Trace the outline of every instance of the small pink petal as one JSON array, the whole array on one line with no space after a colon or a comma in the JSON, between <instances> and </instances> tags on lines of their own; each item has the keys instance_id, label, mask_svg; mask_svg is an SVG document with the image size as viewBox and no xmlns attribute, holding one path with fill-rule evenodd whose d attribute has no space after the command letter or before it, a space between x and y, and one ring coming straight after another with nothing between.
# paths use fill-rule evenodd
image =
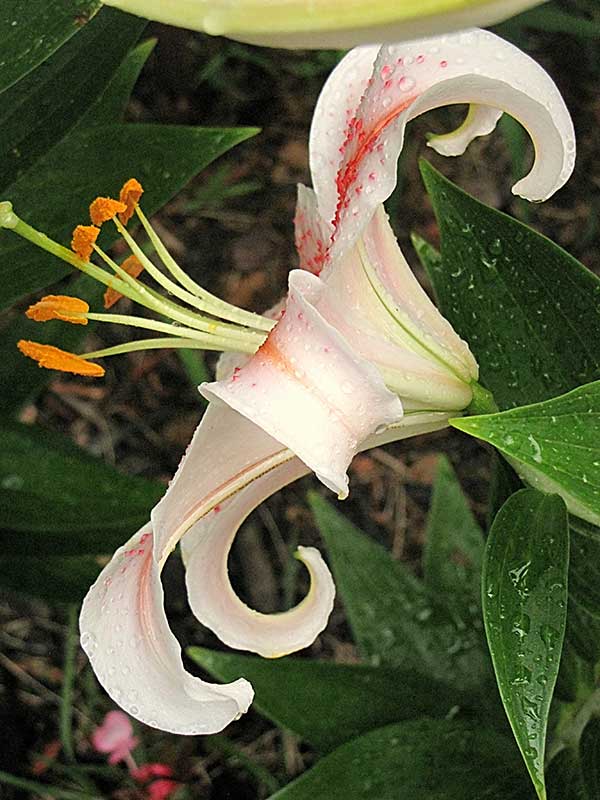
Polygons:
<instances>
[{"instance_id":1,"label":"small pink petal","mask_svg":"<svg viewBox=\"0 0 600 800\"><path fill-rule=\"evenodd\" d=\"M166 800L179 788L181 784L175 781L167 779L159 779L150 784L147 788L147 792L149 800Z\"/></svg>"},{"instance_id":2,"label":"small pink petal","mask_svg":"<svg viewBox=\"0 0 600 800\"><path fill-rule=\"evenodd\" d=\"M173 775L173 771L171 767L165 764L159 763L148 763L135 768L130 772L133 779L143 784L153 778L171 778Z\"/></svg>"},{"instance_id":3,"label":"small pink petal","mask_svg":"<svg viewBox=\"0 0 600 800\"><path fill-rule=\"evenodd\" d=\"M133 735L133 729L130 718L122 711L115 710L107 713L101 725L96 728L91 737L92 744L98 752L109 754L109 763L113 764L125 758L137 745L138 741Z\"/></svg>"}]
</instances>

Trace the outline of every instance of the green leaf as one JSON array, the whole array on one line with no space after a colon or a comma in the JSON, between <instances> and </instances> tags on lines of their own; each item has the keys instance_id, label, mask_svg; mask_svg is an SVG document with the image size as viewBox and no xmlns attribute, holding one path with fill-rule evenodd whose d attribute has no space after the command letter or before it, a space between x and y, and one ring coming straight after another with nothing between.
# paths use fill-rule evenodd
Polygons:
<instances>
[{"instance_id":1,"label":"green leaf","mask_svg":"<svg viewBox=\"0 0 600 800\"><path fill-rule=\"evenodd\" d=\"M411 671L402 671L396 668L338 664L329 662L288 658L269 660L194 647L187 650L187 655L219 680L231 681L243 676L251 682L256 693L255 708L279 725L292 731L321 751L329 751L360 734L388 723L420 716L444 717L455 704L461 704L464 698L442 686Z\"/></svg>"},{"instance_id":2,"label":"green leaf","mask_svg":"<svg viewBox=\"0 0 600 800\"><path fill-rule=\"evenodd\" d=\"M5 90L45 60L84 25L98 10L100 6L99 0L29 0L25 3L21 0L3 0L0 9L0 92Z\"/></svg>"},{"instance_id":3,"label":"green leaf","mask_svg":"<svg viewBox=\"0 0 600 800\"><path fill-rule=\"evenodd\" d=\"M509 459L522 478L543 491L558 493L563 497L570 512L591 523L600 524L600 452L598 446L600 439L600 380L548 401L494 414L451 420L453 426L493 445Z\"/></svg>"},{"instance_id":4,"label":"green leaf","mask_svg":"<svg viewBox=\"0 0 600 800\"><path fill-rule=\"evenodd\" d=\"M67 134L93 104L103 95L121 62L139 37L145 23L136 18L105 7L94 20L35 71L0 96L0 124L3 134L0 143L0 192L4 191L32 164ZM50 194L46 199L51 204L54 196ZM116 121L116 115L104 121ZM93 80L89 74L93 68Z\"/></svg>"},{"instance_id":5,"label":"green leaf","mask_svg":"<svg viewBox=\"0 0 600 800\"><path fill-rule=\"evenodd\" d=\"M523 484L514 470L498 453L493 453L491 477L489 492L488 507L488 522L487 527L490 527L498 511L510 496L523 487Z\"/></svg>"},{"instance_id":6,"label":"green leaf","mask_svg":"<svg viewBox=\"0 0 600 800\"><path fill-rule=\"evenodd\" d=\"M17 557L0 556L0 586L12 590L16 593L39 598L51 604L77 603L81 601L100 572L101 568L100 562L92 556L47 556L41 557L25 555Z\"/></svg>"},{"instance_id":7,"label":"green leaf","mask_svg":"<svg viewBox=\"0 0 600 800\"><path fill-rule=\"evenodd\" d=\"M489 679L488 664L480 629L472 627L441 600L430 594L424 585L402 564L392 559L386 550L363 534L320 496L311 493L310 504L329 554L338 589L342 597L356 642L362 655L372 663L412 669L461 691L481 692Z\"/></svg>"},{"instance_id":8,"label":"green leaf","mask_svg":"<svg viewBox=\"0 0 600 800\"><path fill-rule=\"evenodd\" d=\"M600 718L592 718L583 731L580 742L579 751L582 775L587 794L587 800L600 800Z\"/></svg>"},{"instance_id":9,"label":"green leaf","mask_svg":"<svg viewBox=\"0 0 600 800\"><path fill-rule=\"evenodd\" d=\"M600 378L600 280L554 243L517 221L480 203L452 184L426 162L421 162L421 170L441 231L441 261L423 260L434 287L440 309L461 336L467 340L480 365L482 383L492 392L499 407L508 408L544 400Z\"/></svg>"},{"instance_id":10,"label":"green leaf","mask_svg":"<svg viewBox=\"0 0 600 800\"><path fill-rule=\"evenodd\" d=\"M520 771L514 748L511 741L480 725L452 720L419 720L399 723L378 729L345 744L318 762L316 766L272 796L271 800L462 800L469 798L484 798L488 800L529 800L531 795Z\"/></svg>"},{"instance_id":11,"label":"green leaf","mask_svg":"<svg viewBox=\"0 0 600 800\"><path fill-rule=\"evenodd\" d=\"M34 427L14 424L0 429L0 552L4 555L34 556L56 555L109 554L148 520L150 511L164 492L164 486L123 474L77 448L62 436Z\"/></svg>"},{"instance_id":12,"label":"green leaf","mask_svg":"<svg viewBox=\"0 0 600 800\"><path fill-rule=\"evenodd\" d=\"M119 124L74 131L41 159L5 192L4 199L12 200L17 214L38 229L61 242L68 243L75 224L88 220L88 204L97 195L115 195L126 178L136 175L145 187L144 210L149 215L158 209L180 189L190 178L231 147L255 134L256 129L209 129L196 127L137 124ZM69 266L24 242L9 231L0 231L0 305L9 305L19 297L55 282L71 271ZM101 244L106 247L117 237L108 227Z\"/></svg>"},{"instance_id":13,"label":"green leaf","mask_svg":"<svg viewBox=\"0 0 600 800\"><path fill-rule=\"evenodd\" d=\"M572 12L566 11L555 5L527 11L513 18L507 25L518 27L532 28L550 33L558 33L570 35L584 39L600 39L600 22L588 19L581 15Z\"/></svg>"},{"instance_id":14,"label":"green leaf","mask_svg":"<svg viewBox=\"0 0 600 800\"><path fill-rule=\"evenodd\" d=\"M451 464L445 457L441 456L438 463L427 527L424 555L425 582L431 592L443 596L452 606L461 608L465 616L479 612L481 566L483 557L484 543L481 530L474 518Z\"/></svg>"},{"instance_id":15,"label":"green leaf","mask_svg":"<svg viewBox=\"0 0 600 800\"><path fill-rule=\"evenodd\" d=\"M491 529L486 549L482 580L484 621L491 655L503 703L516 739L540 799L545 800L544 769L545 740L549 709L558 672L566 622L568 554L569 545L566 508L558 496L546 496L532 489L524 489L511 496L498 514Z\"/></svg>"},{"instance_id":16,"label":"green leaf","mask_svg":"<svg viewBox=\"0 0 600 800\"><path fill-rule=\"evenodd\" d=\"M80 127L116 122L121 121L130 98L131 93L136 83L140 73L156 44L156 39L148 39L130 51L115 72L103 91L80 119L78 123Z\"/></svg>"},{"instance_id":17,"label":"green leaf","mask_svg":"<svg viewBox=\"0 0 600 800\"><path fill-rule=\"evenodd\" d=\"M82 348L83 342L95 323L90 323L86 326L65 324L59 321L51 321L41 325L29 319L22 313L13 313L2 328L2 340L0 344L0 386L11 386L11 391L0 392L0 413L7 417L16 415L26 402L34 400L36 396L56 374L51 371L40 369L36 363L24 357L15 344L21 339L30 340L53 345L70 352L77 352ZM99 284L88 276L82 275L67 288L66 292L87 301L92 309L101 306L104 287Z\"/></svg>"}]
</instances>

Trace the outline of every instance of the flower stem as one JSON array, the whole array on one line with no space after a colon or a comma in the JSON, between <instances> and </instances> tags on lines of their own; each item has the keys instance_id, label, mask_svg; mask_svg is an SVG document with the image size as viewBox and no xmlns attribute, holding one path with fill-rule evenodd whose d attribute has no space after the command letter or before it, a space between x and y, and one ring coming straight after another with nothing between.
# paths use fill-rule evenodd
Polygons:
<instances>
[{"instance_id":1,"label":"flower stem","mask_svg":"<svg viewBox=\"0 0 600 800\"><path fill-rule=\"evenodd\" d=\"M64 753L68 761L73 761L75 756L73 742L72 719L73 688L75 673L75 661L77 649L77 605L70 605L68 609L68 619L65 646L61 700L59 723L60 737Z\"/></svg>"},{"instance_id":2,"label":"flower stem","mask_svg":"<svg viewBox=\"0 0 600 800\"><path fill-rule=\"evenodd\" d=\"M465 415L481 415L497 413L499 409L491 392L483 387L478 382L474 381L470 384L473 394L473 398L470 404L465 410Z\"/></svg>"}]
</instances>

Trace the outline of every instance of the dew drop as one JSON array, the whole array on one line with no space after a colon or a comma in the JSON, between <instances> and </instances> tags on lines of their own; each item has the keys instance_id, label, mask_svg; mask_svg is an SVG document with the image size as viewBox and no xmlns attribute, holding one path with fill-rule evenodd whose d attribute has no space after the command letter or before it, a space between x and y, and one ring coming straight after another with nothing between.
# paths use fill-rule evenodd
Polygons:
<instances>
[{"instance_id":1,"label":"dew drop","mask_svg":"<svg viewBox=\"0 0 600 800\"><path fill-rule=\"evenodd\" d=\"M400 90L406 92L411 91L415 87L416 83L412 77L408 76L403 76L398 82L398 86Z\"/></svg>"}]
</instances>

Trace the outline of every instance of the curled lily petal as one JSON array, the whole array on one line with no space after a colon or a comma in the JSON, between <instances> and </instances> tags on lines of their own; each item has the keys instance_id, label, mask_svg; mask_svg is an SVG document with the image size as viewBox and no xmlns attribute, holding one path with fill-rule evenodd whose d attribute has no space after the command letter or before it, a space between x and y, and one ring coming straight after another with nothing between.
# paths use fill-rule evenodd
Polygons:
<instances>
[{"instance_id":1,"label":"curled lily petal","mask_svg":"<svg viewBox=\"0 0 600 800\"><path fill-rule=\"evenodd\" d=\"M331 612L335 590L331 574L315 548L299 548L299 557L306 565L312 578L308 596L295 608L281 614L262 614L246 606L233 591L228 577L227 558L236 533L247 515L268 496L310 470L287 449L243 416L219 403L209 406L168 491L152 514L156 537L156 558L162 561L183 533L182 552L187 569L186 578L191 608L197 618L227 644L271 657L282 655L309 646L325 626ZM240 370L232 356L223 359L231 371Z\"/></svg>"},{"instance_id":2,"label":"curled lily petal","mask_svg":"<svg viewBox=\"0 0 600 800\"><path fill-rule=\"evenodd\" d=\"M266 46L296 48L348 48L361 43L376 41L395 41L458 29L474 24L491 25L538 4L544 0L403 0L399 2L380 0L367 4L360 0L347 0L343 4L329 0L241 0L235 3L219 0L103 0L108 4L151 19Z\"/></svg>"},{"instance_id":3,"label":"curled lily petal","mask_svg":"<svg viewBox=\"0 0 600 800\"><path fill-rule=\"evenodd\" d=\"M149 725L167 731L187 735L218 732L246 711L252 700L253 692L249 683L242 679L223 686L207 683L185 672L181 658L180 646L168 626L163 607L163 594L159 568L153 557L151 525L146 525L116 552L86 596L80 617L81 643L100 682L112 699L133 717Z\"/></svg>"},{"instance_id":4,"label":"curled lily petal","mask_svg":"<svg viewBox=\"0 0 600 800\"><path fill-rule=\"evenodd\" d=\"M218 514L213 514L197 523L183 541L182 546L186 569L186 579L190 606L197 619L212 630L222 641L234 648L248 650L266 657L278 657L301 649L311 644L326 625L333 606L335 588L329 570L315 548L299 547L297 556L308 569L311 580L310 591L299 605L284 613L264 614L247 607L235 594L228 576L227 559L236 532L244 518L264 499L309 471L297 457L290 461L264 475L221 506ZM227 408L219 411L231 417L235 414Z\"/></svg>"},{"instance_id":5,"label":"curled lily petal","mask_svg":"<svg viewBox=\"0 0 600 800\"><path fill-rule=\"evenodd\" d=\"M218 398L245 416L291 450L314 471L322 482L342 497L347 496L348 484L346 470L360 443L377 429L402 418L401 401L387 389L377 368L357 355L336 329L324 319L315 306L323 287L322 280L307 272L295 270L290 273L288 298L284 315L256 354L228 380L202 385L201 390L208 399Z\"/></svg>"},{"instance_id":6,"label":"curled lily petal","mask_svg":"<svg viewBox=\"0 0 600 800\"><path fill-rule=\"evenodd\" d=\"M463 154L469 145L475 138L488 135L494 131L499 120L503 114L503 111L489 106L472 104L464 121L456 130L448 133L430 136L427 145L440 154L446 156L458 156Z\"/></svg>"},{"instance_id":7,"label":"curled lily petal","mask_svg":"<svg viewBox=\"0 0 600 800\"><path fill-rule=\"evenodd\" d=\"M376 48L360 48L344 58L330 76L318 101L311 131L311 169L321 217L332 222L333 250L346 250L355 242L375 208L392 193L396 180L396 162L402 148L406 123L424 112L443 105L465 103L492 108L488 113L478 112L454 138L454 148L434 138L431 144L442 153L460 152L473 137L489 132L498 110L506 111L520 121L528 131L535 145L536 158L530 173L512 188L515 193L534 201L544 200L560 188L572 173L575 157L575 140L572 121L556 85L541 66L513 45L488 32L475 29L447 36ZM346 105L334 98L348 99Z\"/></svg>"}]
</instances>

